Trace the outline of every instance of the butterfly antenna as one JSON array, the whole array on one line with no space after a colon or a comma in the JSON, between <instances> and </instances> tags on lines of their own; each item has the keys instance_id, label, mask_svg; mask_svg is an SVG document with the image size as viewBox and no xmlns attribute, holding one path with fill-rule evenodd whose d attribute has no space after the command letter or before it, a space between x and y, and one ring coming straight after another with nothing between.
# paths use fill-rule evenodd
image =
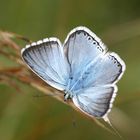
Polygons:
<instances>
[{"instance_id":1,"label":"butterfly antenna","mask_svg":"<svg viewBox=\"0 0 140 140\"><path fill-rule=\"evenodd\" d=\"M36 94L38 95L33 95L33 97L41 97L52 96L56 96L60 95L56 93L54 94L50 94L40 95Z\"/></svg>"},{"instance_id":2,"label":"butterfly antenna","mask_svg":"<svg viewBox=\"0 0 140 140\"><path fill-rule=\"evenodd\" d=\"M112 124L107 116L106 116L102 119L104 119L104 121L108 123L113 130L115 132L112 132L116 135L118 135L122 140L123 138L117 130Z\"/></svg>"}]
</instances>

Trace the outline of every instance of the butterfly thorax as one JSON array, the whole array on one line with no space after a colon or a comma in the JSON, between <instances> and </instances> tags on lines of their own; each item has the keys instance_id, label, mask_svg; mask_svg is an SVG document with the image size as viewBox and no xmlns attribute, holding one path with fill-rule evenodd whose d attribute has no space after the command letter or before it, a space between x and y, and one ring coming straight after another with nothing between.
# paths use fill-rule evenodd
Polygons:
<instances>
[{"instance_id":1,"label":"butterfly thorax","mask_svg":"<svg viewBox=\"0 0 140 140\"><path fill-rule=\"evenodd\" d=\"M82 77L81 77L77 79L73 77L70 77L68 81L67 85L64 91L64 100L72 99L74 95L76 95L81 88L82 88L81 85L82 81Z\"/></svg>"},{"instance_id":2,"label":"butterfly thorax","mask_svg":"<svg viewBox=\"0 0 140 140\"><path fill-rule=\"evenodd\" d=\"M71 98L77 93L75 93L77 85L78 83L79 85L80 80L78 79L73 78L75 77L70 76L68 80L67 86L66 87L64 91L64 99L65 101L69 99L73 99ZM81 78L80 77L80 79L81 79Z\"/></svg>"}]
</instances>

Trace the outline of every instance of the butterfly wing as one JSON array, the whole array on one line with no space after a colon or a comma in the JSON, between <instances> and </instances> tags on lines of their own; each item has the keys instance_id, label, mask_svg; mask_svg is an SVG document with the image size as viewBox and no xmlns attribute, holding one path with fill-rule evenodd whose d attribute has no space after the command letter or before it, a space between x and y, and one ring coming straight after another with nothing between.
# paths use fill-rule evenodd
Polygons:
<instances>
[{"instance_id":1,"label":"butterfly wing","mask_svg":"<svg viewBox=\"0 0 140 140\"><path fill-rule=\"evenodd\" d=\"M101 57L100 58L96 63L89 65L88 69L86 69L82 76L84 79L83 87L95 86L104 85L112 84L116 84L118 81L122 76L125 70L125 65L124 63L119 56L115 53L109 53L109 52L107 53ZM82 81L81 82L82 84Z\"/></svg>"},{"instance_id":2,"label":"butterfly wing","mask_svg":"<svg viewBox=\"0 0 140 140\"><path fill-rule=\"evenodd\" d=\"M125 65L124 63L118 55L114 53L107 52L107 48L105 46L97 36L88 29L84 27L79 27L71 31L67 38L64 45L66 50L65 50L67 57L69 63L71 68L71 74L73 77L70 82L70 86L71 86L70 90L74 93L72 98L75 105L80 109L89 115L97 117L102 117L108 114L112 106L113 101L117 91L116 82L120 79L123 74L125 69Z\"/></svg>"},{"instance_id":3,"label":"butterfly wing","mask_svg":"<svg viewBox=\"0 0 140 140\"><path fill-rule=\"evenodd\" d=\"M104 118L110 111L112 107L112 104L116 95L117 89L117 87L115 86L110 85L110 86L91 87L80 91L73 97L73 101L76 106L82 111L88 115L93 116L99 118Z\"/></svg>"},{"instance_id":4,"label":"butterfly wing","mask_svg":"<svg viewBox=\"0 0 140 140\"><path fill-rule=\"evenodd\" d=\"M69 66L66 60L63 50L63 48L59 40L55 38L48 38L50 39L45 39L42 41L38 41L36 44L35 42L30 45L27 45L25 49L24 47L21 52L23 58L25 62L33 72L34 72L41 78L46 82L52 86L60 90L63 90L65 87L67 83L67 78L69 74Z\"/></svg>"},{"instance_id":5,"label":"butterfly wing","mask_svg":"<svg viewBox=\"0 0 140 140\"><path fill-rule=\"evenodd\" d=\"M89 28L83 27L76 27L78 28L73 29L68 35L64 43L64 47L67 58L70 65L71 70L70 73L72 77L70 83L71 86L78 81L82 74L83 73L83 69L93 61L96 63L99 57L106 53L106 47L97 36L88 29Z\"/></svg>"},{"instance_id":6,"label":"butterfly wing","mask_svg":"<svg viewBox=\"0 0 140 140\"><path fill-rule=\"evenodd\" d=\"M74 28L68 35L64 43L64 49L65 49L68 60L71 65L71 69L72 69L74 73L75 69L77 72L77 68L82 66L83 67L85 66L94 59L98 57L101 54L106 52L106 48L105 46L97 36L87 28L82 26L80 27Z\"/></svg>"},{"instance_id":7,"label":"butterfly wing","mask_svg":"<svg viewBox=\"0 0 140 140\"><path fill-rule=\"evenodd\" d=\"M108 84L115 83L119 80L122 75L125 69L125 65L124 63L118 55L114 53L107 52L107 48L97 36L88 29L85 27L78 27L76 28L70 32L64 44L64 47L71 70L71 75L74 77L72 77L70 82L71 88L69 88L73 91L80 90L78 89L99 85L104 85Z\"/></svg>"},{"instance_id":8,"label":"butterfly wing","mask_svg":"<svg viewBox=\"0 0 140 140\"><path fill-rule=\"evenodd\" d=\"M96 64L89 66L89 69L85 72L89 74L83 74L84 80L78 81L78 82L81 86L81 88L75 90L75 96L73 97L73 101L76 106L89 115L96 117L101 117L105 119L106 119L107 115L110 111L112 107L113 102L116 95L117 89L116 83L121 77L122 76L125 69L125 65L124 63L117 54L113 53L107 53L101 57Z\"/></svg>"}]
</instances>

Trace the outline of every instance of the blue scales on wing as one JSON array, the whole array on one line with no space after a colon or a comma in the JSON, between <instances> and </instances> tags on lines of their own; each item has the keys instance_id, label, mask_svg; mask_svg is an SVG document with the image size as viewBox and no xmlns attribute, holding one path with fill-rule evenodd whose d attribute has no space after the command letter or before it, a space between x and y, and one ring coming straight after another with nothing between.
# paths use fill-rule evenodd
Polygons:
<instances>
[{"instance_id":1,"label":"blue scales on wing","mask_svg":"<svg viewBox=\"0 0 140 140\"><path fill-rule=\"evenodd\" d=\"M64 46L68 61L70 65L70 74L72 77L69 82L69 88L72 93L73 91L73 101L76 106L83 111L88 114L97 117L102 117L110 111L115 95L116 97L117 88L115 84L121 77L125 69L125 65L121 59L117 54L108 52L106 47L98 37L88 29L84 27L78 27L70 32L70 33L66 39Z\"/></svg>"},{"instance_id":2,"label":"blue scales on wing","mask_svg":"<svg viewBox=\"0 0 140 140\"><path fill-rule=\"evenodd\" d=\"M59 40L55 38L48 38L50 39L45 39L42 41L38 41L36 44L35 42L30 45L27 45L22 51L22 57L26 63L31 69L34 72L41 78L46 82L52 86L60 90L64 90L65 87L67 83L67 78L69 75L69 69L68 64L65 57L62 46Z\"/></svg>"}]
</instances>

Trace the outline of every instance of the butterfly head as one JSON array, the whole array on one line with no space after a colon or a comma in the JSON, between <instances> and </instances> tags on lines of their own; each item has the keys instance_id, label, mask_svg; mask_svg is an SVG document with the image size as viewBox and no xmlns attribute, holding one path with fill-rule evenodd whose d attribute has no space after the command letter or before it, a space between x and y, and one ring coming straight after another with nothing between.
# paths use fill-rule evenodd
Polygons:
<instances>
[{"instance_id":1,"label":"butterfly head","mask_svg":"<svg viewBox=\"0 0 140 140\"><path fill-rule=\"evenodd\" d=\"M67 101L68 99L72 99L73 95L72 91L68 89L65 89L64 92L64 101Z\"/></svg>"}]
</instances>

